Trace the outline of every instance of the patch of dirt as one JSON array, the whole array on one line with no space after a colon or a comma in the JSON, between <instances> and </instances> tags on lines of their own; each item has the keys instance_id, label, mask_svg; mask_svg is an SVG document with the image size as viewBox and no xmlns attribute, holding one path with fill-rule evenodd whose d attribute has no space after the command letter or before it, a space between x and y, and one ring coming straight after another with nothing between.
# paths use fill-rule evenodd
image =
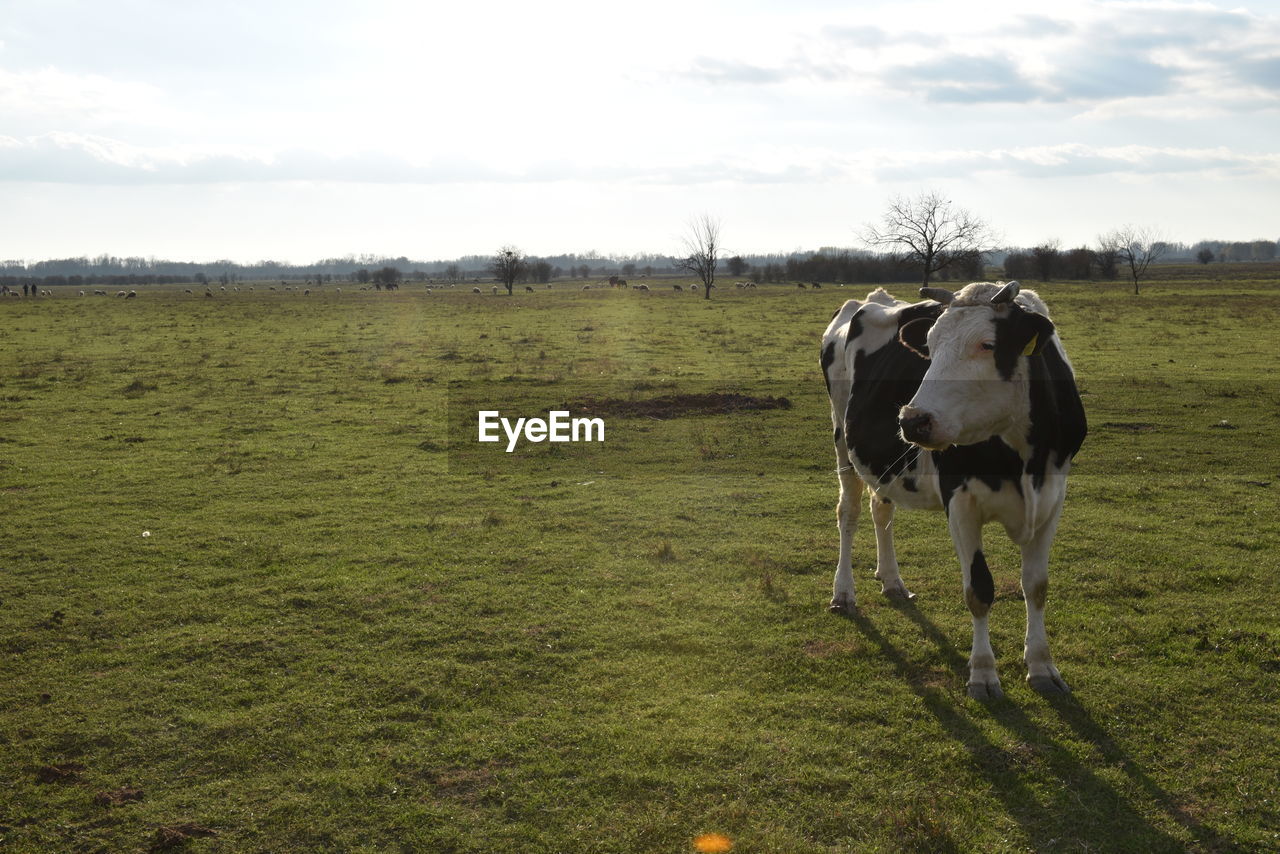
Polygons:
<instances>
[{"instance_id":1,"label":"patch of dirt","mask_svg":"<svg viewBox=\"0 0 1280 854\"><path fill-rule=\"evenodd\" d=\"M183 823L176 825L159 827L155 832L150 850L157 851L170 849L182 846L193 838L217 836L217 831L194 823Z\"/></svg>"},{"instance_id":2,"label":"patch of dirt","mask_svg":"<svg viewBox=\"0 0 1280 854\"><path fill-rule=\"evenodd\" d=\"M36 772L36 778L38 782L49 784L55 783L62 784L68 784L81 782L80 774L87 769L83 764L71 762L57 765L49 765L40 767Z\"/></svg>"},{"instance_id":3,"label":"patch of dirt","mask_svg":"<svg viewBox=\"0 0 1280 854\"><path fill-rule=\"evenodd\" d=\"M93 803L99 806L115 806L143 800L144 794L142 790L130 788L126 786L114 791L100 791L94 795Z\"/></svg>"},{"instance_id":4,"label":"patch of dirt","mask_svg":"<svg viewBox=\"0 0 1280 854\"><path fill-rule=\"evenodd\" d=\"M582 413L589 415L612 415L655 418L661 420L685 416L730 414L736 412L791 408L791 403L788 398L767 396L759 397L736 393L713 392L700 394L675 394L643 399L630 399L599 397L589 397L567 403L563 406L575 414Z\"/></svg>"}]
</instances>

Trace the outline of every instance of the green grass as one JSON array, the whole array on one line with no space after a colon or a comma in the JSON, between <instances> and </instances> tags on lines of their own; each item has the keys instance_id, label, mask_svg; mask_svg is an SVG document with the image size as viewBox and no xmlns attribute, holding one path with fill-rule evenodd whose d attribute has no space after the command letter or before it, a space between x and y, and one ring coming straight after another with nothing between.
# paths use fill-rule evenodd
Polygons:
<instances>
[{"instance_id":1,"label":"green grass","mask_svg":"<svg viewBox=\"0 0 1280 854\"><path fill-rule=\"evenodd\" d=\"M1130 295L1125 285L1036 285L1051 307L1079 375L1091 424L1052 559L1049 628L1055 659L1076 694L1048 701L1025 687L1016 551L994 527L986 536L998 593L991 629L1008 698L984 706L964 694L970 626L942 517L903 512L895 523L904 578L919 598L906 607L879 597L869 521L854 541L860 612L848 620L825 612L836 554L836 484L816 341L835 307L870 288L722 290L710 304L686 294L561 290L503 297L405 287L399 294L243 292L205 300L172 289L140 290L139 298L11 300L3 308L0 440L0 849L16 851L144 851L186 823L189 851L689 851L699 833L725 833L740 851L1211 851L1280 849L1280 582L1277 520L1280 279L1186 269ZM712 390L787 396L792 408L684 418L609 417L604 445L524 446L513 455L473 441L477 407L528 416L586 396L642 398ZM98 806L95 793L140 788L138 802Z\"/></svg>"}]
</instances>

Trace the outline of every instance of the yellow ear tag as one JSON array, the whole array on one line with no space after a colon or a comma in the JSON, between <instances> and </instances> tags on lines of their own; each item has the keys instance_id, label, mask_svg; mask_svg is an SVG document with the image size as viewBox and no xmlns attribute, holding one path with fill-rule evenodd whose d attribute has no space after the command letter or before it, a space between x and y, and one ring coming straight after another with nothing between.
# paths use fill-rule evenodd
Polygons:
<instances>
[{"instance_id":1,"label":"yellow ear tag","mask_svg":"<svg viewBox=\"0 0 1280 854\"><path fill-rule=\"evenodd\" d=\"M1038 342L1038 333L1035 333L1027 345L1022 352L1022 355L1027 356L1032 356Z\"/></svg>"}]
</instances>

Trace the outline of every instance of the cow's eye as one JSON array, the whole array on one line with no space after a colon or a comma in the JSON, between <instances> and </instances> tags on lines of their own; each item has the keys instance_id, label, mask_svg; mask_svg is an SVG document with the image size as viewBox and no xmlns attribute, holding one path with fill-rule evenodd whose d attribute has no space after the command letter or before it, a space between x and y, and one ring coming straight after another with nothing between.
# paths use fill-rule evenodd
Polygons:
<instances>
[{"instance_id":1,"label":"cow's eye","mask_svg":"<svg viewBox=\"0 0 1280 854\"><path fill-rule=\"evenodd\" d=\"M985 341L980 343L980 349L987 351L994 351L995 347L994 342L989 341Z\"/></svg>"}]
</instances>

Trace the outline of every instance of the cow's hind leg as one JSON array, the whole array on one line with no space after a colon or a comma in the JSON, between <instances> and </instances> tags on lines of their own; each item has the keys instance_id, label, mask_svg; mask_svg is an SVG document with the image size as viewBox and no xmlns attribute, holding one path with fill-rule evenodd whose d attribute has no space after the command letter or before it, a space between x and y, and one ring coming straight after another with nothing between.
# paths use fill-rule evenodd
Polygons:
<instances>
[{"instance_id":1,"label":"cow's hind leg","mask_svg":"<svg viewBox=\"0 0 1280 854\"><path fill-rule=\"evenodd\" d=\"M833 585L833 596L828 609L834 612L849 613L855 609L856 602L851 562L852 540L861 512L861 500L864 484L856 472L851 468L843 442L837 442L837 459L840 484L840 496L836 511L839 534L839 557Z\"/></svg>"},{"instance_id":2,"label":"cow's hind leg","mask_svg":"<svg viewBox=\"0 0 1280 854\"><path fill-rule=\"evenodd\" d=\"M959 492L948 505L949 528L956 551L961 564L965 601L971 613L973 625L973 642L969 664L968 695L976 699L993 699L1003 696L989 635L988 616L994 597L994 581L982 552L981 521L975 502L968 492Z\"/></svg>"},{"instance_id":3,"label":"cow's hind leg","mask_svg":"<svg viewBox=\"0 0 1280 854\"><path fill-rule=\"evenodd\" d=\"M1070 688L1058 671L1049 652L1044 617L1048 588L1048 557L1057 522L1056 514L1054 519L1040 530L1031 541L1022 547L1022 583L1026 606L1027 618L1024 658L1028 670L1027 681L1033 689L1043 694L1069 693Z\"/></svg>"},{"instance_id":4,"label":"cow's hind leg","mask_svg":"<svg viewBox=\"0 0 1280 854\"><path fill-rule=\"evenodd\" d=\"M881 497L872 492L870 498L870 506L875 529L877 552L877 561L875 577L881 581L883 594L891 597L907 599L914 598L914 594L907 590L901 578L896 558L892 525L895 509L891 501Z\"/></svg>"}]
</instances>

